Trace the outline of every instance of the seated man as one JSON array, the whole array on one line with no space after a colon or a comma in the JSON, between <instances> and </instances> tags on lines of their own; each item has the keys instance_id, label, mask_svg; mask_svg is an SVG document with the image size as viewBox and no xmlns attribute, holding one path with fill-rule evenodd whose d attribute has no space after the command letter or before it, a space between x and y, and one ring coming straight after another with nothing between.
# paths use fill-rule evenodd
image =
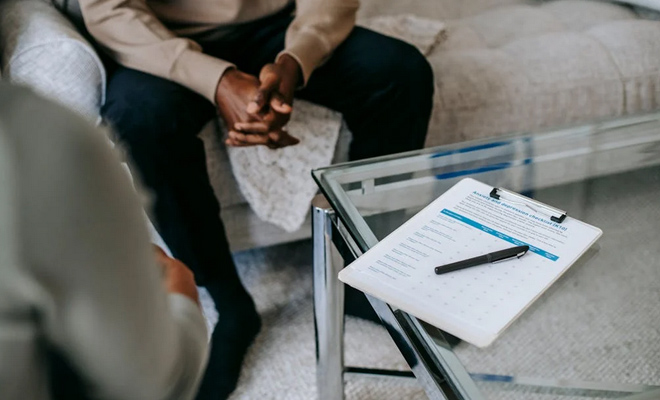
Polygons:
<instances>
[{"instance_id":1,"label":"seated man","mask_svg":"<svg viewBox=\"0 0 660 400\"><path fill-rule=\"evenodd\" d=\"M141 203L125 173L100 132L60 106L48 102L23 89L0 83L0 400L155 399L185 400L194 398L206 363L208 347L206 323L199 304L193 275L182 263L169 257L151 245Z\"/></svg>"},{"instance_id":2,"label":"seated man","mask_svg":"<svg viewBox=\"0 0 660 400\"><path fill-rule=\"evenodd\" d=\"M85 23L90 33L114 60L109 77L107 99L101 113L118 134L118 140L126 146L136 172L156 196L152 220L174 255L194 270L198 284L206 287L214 300L222 321L213 332L211 357L198 399L226 398L235 386L244 354L261 327L253 301L240 282L232 260L216 200L207 175L203 143L195 136L218 112L230 130L225 142L229 146L265 145L276 148L297 143L285 130L296 96L341 112L353 135L349 156L353 160L416 149L423 147L432 105L433 81L431 68L422 55L409 44L354 26L358 0L298 0L294 12L293 0L186 0L166 1L144 0L79 0Z\"/></svg>"}]
</instances>

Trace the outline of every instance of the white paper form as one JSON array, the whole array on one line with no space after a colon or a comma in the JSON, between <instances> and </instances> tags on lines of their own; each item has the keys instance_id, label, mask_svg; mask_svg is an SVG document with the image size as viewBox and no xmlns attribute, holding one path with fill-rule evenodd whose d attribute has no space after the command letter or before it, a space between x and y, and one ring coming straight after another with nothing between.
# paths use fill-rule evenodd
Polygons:
<instances>
[{"instance_id":1,"label":"white paper form","mask_svg":"<svg viewBox=\"0 0 660 400\"><path fill-rule=\"evenodd\" d=\"M475 180L468 178L461 181L338 274L340 280L376 297L466 341L481 347L487 346L590 247L602 233L599 229L569 217L560 224L520 203L490 198L491 187ZM492 264L487 264L440 275L434 273L435 267L520 245L528 245L531 249L523 258Z\"/></svg>"}]
</instances>

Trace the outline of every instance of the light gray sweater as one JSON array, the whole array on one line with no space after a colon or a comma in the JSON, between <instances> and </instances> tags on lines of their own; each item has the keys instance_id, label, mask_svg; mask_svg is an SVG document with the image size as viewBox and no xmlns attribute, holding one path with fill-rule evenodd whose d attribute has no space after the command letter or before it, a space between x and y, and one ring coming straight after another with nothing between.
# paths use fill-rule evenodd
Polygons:
<instances>
[{"instance_id":1,"label":"light gray sweater","mask_svg":"<svg viewBox=\"0 0 660 400\"><path fill-rule=\"evenodd\" d=\"M165 293L160 268L155 263L139 200L119 162L103 136L104 132L89 125L65 110L42 99L25 90L0 83L0 400L24 399L37 400L49 399L44 345L54 346L72 362L91 389L93 399L190 399L194 394L207 357L207 330L200 308L188 297Z\"/></svg>"}]
</instances>

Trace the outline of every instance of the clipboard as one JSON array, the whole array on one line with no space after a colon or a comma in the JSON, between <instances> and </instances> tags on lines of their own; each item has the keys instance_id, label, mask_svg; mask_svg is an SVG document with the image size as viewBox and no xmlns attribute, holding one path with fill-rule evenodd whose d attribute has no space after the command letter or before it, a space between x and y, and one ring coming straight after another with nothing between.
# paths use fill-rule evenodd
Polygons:
<instances>
[{"instance_id":1,"label":"clipboard","mask_svg":"<svg viewBox=\"0 0 660 400\"><path fill-rule=\"evenodd\" d=\"M339 273L340 280L465 341L480 347L488 346L590 248L603 233L600 229L568 216L565 211L502 188L496 188L466 177ZM495 264L483 265L435 276L434 267L507 248L512 246L529 245L529 253L522 258Z\"/></svg>"},{"instance_id":2,"label":"clipboard","mask_svg":"<svg viewBox=\"0 0 660 400\"><path fill-rule=\"evenodd\" d=\"M550 216L551 220L558 223L562 223L565 219L567 215L567 212L522 195L502 188L498 188L494 187L490 192L490 196L498 200L503 199L510 199L511 202L522 204L536 212L543 213Z\"/></svg>"}]
</instances>

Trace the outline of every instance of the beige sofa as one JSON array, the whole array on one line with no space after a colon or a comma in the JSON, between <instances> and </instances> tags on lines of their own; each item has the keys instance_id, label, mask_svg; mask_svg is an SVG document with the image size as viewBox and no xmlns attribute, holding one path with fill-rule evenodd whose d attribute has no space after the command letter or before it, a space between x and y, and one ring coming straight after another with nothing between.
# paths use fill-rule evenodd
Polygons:
<instances>
[{"instance_id":1,"label":"beige sofa","mask_svg":"<svg viewBox=\"0 0 660 400\"><path fill-rule=\"evenodd\" d=\"M568 125L657 109L660 105L660 22L645 19L631 7L602 1L567 0L549 1L488 0L363 0L359 20L378 15L414 14L422 17L444 21L447 25L447 39L435 47L428 57L435 71L436 83L435 106L427 142L431 146L553 126ZM84 38L47 2L39 0L0 0L0 47L2 58L2 74L6 79L26 84L68 105L91 118L97 118L98 107L103 103L105 73L97 56ZM310 236L309 224L290 234L257 219L244 200L231 173L227 155L213 123L200 134L206 143L210 174L220 202L232 246L235 250L289 241ZM345 158L349 133L344 128L335 158ZM75 1L69 1L70 13L76 14Z\"/></svg>"}]
</instances>

